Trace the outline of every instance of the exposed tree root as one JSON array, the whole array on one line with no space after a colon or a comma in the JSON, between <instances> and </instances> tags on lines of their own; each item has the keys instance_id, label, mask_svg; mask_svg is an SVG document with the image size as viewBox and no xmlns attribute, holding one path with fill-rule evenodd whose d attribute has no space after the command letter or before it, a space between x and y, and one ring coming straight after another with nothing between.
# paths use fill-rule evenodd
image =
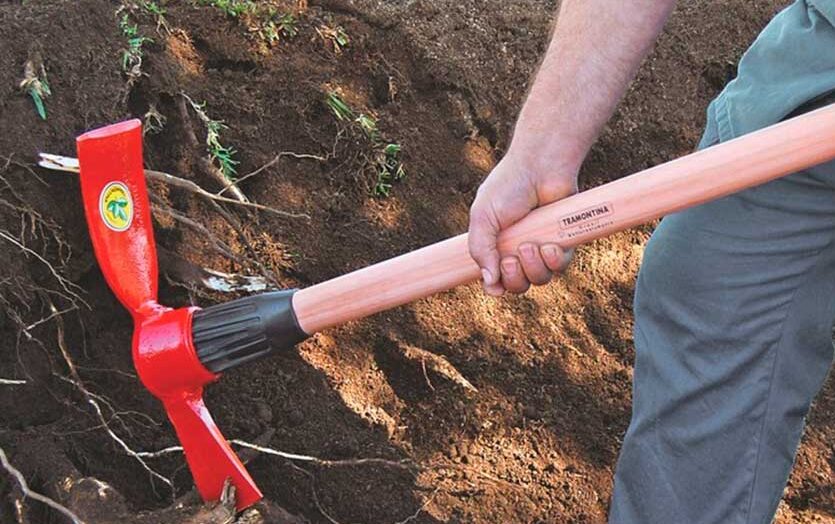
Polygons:
<instances>
[{"instance_id":1,"label":"exposed tree root","mask_svg":"<svg viewBox=\"0 0 835 524\"><path fill-rule=\"evenodd\" d=\"M379 458L362 458L338 460L324 459L308 455L285 452L262 445L252 443L238 439L233 439L228 442L234 445L260 453L285 459L292 468L309 479L311 483L311 498L321 515L332 524L342 524L329 514L321 504L316 487L316 476L310 471L298 466L293 462L302 462L325 468L376 466L398 469L414 472L417 468L409 461L396 461ZM153 452L138 452L139 456L145 458L156 458L173 453L182 452L183 448L179 446L172 446ZM413 515L395 524L403 524L413 521L425 508L431 501L431 496Z\"/></svg>"},{"instance_id":2,"label":"exposed tree root","mask_svg":"<svg viewBox=\"0 0 835 524\"><path fill-rule=\"evenodd\" d=\"M22 473L13 466L9 461L4 450L0 447L0 463L3 467L15 480L24 497L32 499L42 503L57 511L69 519L75 524L85 524L84 521L69 509L52 499L30 489ZM19 507L17 511L21 511Z\"/></svg>"},{"instance_id":3,"label":"exposed tree root","mask_svg":"<svg viewBox=\"0 0 835 524\"><path fill-rule=\"evenodd\" d=\"M249 201L243 201L222 196L227 187L217 193L207 191L194 182L165 172L145 169L144 174L150 180L157 181L183 189L211 201L236 205L270 213L281 217L310 219L310 216L304 213L295 213L281 210L268 206ZM38 165L46 169L77 173L79 172L78 159L45 153L40 153ZM324 159L314 155L300 154L292 152L280 152L274 160L255 171L242 177L235 184L262 171L284 156L291 156L295 158L303 158ZM229 187L234 187L231 183Z\"/></svg>"},{"instance_id":4,"label":"exposed tree root","mask_svg":"<svg viewBox=\"0 0 835 524\"><path fill-rule=\"evenodd\" d=\"M47 261L44 257L26 246L8 232L4 230L0 230L0 237L19 248L27 256L32 256L47 268L66 293L74 299L86 305L86 303L78 293L82 291L80 287L67 279L60 274L51 263Z\"/></svg>"},{"instance_id":5,"label":"exposed tree root","mask_svg":"<svg viewBox=\"0 0 835 524\"><path fill-rule=\"evenodd\" d=\"M264 277L224 272L202 267L187 260L158 246L158 256L164 277L173 285L183 287L192 292L198 293L202 290L224 293L254 293L277 289L275 285Z\"/></svg>"},{"instance_id":6,"label":"exposed tree root","mask_svg":"<svg viewBox=\"0 0 835 524\"><path fill-rule=\"evenodd\" d=\"M229 203L271 212L278 215L293 218L311 218L307 215L302 213L290 213L247 201L239 201L206 191L193 182L162 172L146 170L145 172L149 179L158 179L168 184L188 190L204 198L225 221L236 234L250 256L247 260L252 264L256 266L263 277L276 286L278 285L275 275L264 266L258 259L257 254L239 220L220 205L222 203ZM41 153L38 165L44 168L61 171L79 173L78 159L63 156ZM165 206L162 210L173 218L190 227L198 229L203 235L210 230L204 226L163 204L160 199L151 195L151 200L160 207ZM231 254L234 261L244 267L247 265L243 259L234 254L233 250L229 248L219 252L228 258ZM284 156L291 155L304 156L296 153L287 152ZM214 242L216 248L219 242Z\"/></svg>"}]
</instances>

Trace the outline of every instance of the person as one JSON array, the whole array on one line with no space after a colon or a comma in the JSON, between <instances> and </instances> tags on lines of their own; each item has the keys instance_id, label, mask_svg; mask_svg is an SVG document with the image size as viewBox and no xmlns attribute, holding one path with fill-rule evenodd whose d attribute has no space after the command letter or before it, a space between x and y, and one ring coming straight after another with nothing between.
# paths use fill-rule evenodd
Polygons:
<instances>
[{"instance_id":1,"label":"person","mask_svg":"<svg viewBox=\"0 0 835 524\"><path fill-rule=\"evenodd\" d=\"M633 412L617 464L608 521L613 524L747 524L772 522L790 471L810 404L824 381L833 357L831 328L835 317L835 164L831 162L662 219L646 248L635 291ZM565 268L571 256L556 244L522 244L516 253L500 255L495 248L498 233L537 207L576 193L580 165L675 6L673 0L564 0L560 6L551 42L520 113L508 151L479 188L470 212L469 249L482 271L484 289L491 295L525 292L530 285L543 285ZM731 139L830 101L835 87L835 0L796 0L773 18L739 61L737 75L708 107L701 149Z\"/></svg>"}]
</instances>

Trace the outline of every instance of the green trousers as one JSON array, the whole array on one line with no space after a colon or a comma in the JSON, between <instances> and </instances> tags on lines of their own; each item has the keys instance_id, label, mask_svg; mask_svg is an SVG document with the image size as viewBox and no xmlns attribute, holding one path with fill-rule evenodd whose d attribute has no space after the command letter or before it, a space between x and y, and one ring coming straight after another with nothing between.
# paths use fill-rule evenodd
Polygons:
<instances>
[{"instance_id":1,"label":"green trousers","mask_svg":"<svg viewBox=\"0 0 835 524\"><path fill-rule=\"evenodd\" d=\"M636 353L632 418L617 465L610 515L610 524L766 524L772 521L792 466L808 409L829 371L833 357L832 328L835 317L835 161L662 219L648 244L636 287L634 340ZM778 121L805 103L804 108L827 101L835 86L835 29L828 15L835 14L835 1L797 1L775 18L741 60L737 77L710 106L702 148Z\"/></svg>"}]
</instances>

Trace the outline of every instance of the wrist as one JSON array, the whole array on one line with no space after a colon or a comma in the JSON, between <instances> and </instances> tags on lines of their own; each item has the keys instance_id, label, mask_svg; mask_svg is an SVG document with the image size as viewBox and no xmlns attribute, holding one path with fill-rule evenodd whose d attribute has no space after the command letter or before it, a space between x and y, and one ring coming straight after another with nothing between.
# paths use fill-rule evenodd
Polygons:
<instances>
[{"instance_id":1,"label":"wrist","mask_svg":"<svg viewBox=\"0 0 835 524\"><path fill-rule=\"evenodd\" d=\"M532 139L522 136L515 135L505 155L520 169L528 173L568 182L575 183L586 153L585 149L563 141L549 141L538 138Z\"/></svg>"}]
</instances>

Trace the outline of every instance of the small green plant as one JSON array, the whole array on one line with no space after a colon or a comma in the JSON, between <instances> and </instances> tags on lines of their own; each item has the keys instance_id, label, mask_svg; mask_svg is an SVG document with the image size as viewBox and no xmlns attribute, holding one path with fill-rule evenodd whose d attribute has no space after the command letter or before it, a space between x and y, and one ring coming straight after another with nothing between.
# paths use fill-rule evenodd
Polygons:
<instances>
[{"instance_id":1,"label":"small green plant","mask_svg":"<svg viewBox=\"0 0 835 524\"><path fill-rule=\"evenodd\" d=\"M233 157L238 153L235 149L225 146L221 143L220 135L221 131L228 128L223 121L215 120L209 117L205 110L206 103L200 104L193 101L190 97L183 95L190 104L193 109L203 123L206 129L206 149L211 161L215 163L223 176L227 181L234 182L236 175L236 166L240 163Z\"/></svg>"},{"instance_id":2,"label":"small green plant","mask_svg":"<svg viewBox=\"0 0 835 524\"><path fill-rule=\"evenodd\" d=\"M166 11L156 0L140 0L138 4L143 11L156 19L157 29L164 28L167 32L169 28L165 17Z\"/></svg>"},{"instance_id":3,"label":"small green plant","mask_svg":"<svg viewBox=\"0 0 835 524\"><path fill-rule=\"evenodd\" d=\"M274 8L268 10L267 20L261 24L259 31L261 37L270 44L275 44L282 38L290 38L295 37L298 33L297 22L294 14L288 13L278 16Z\"/></svg>"},{"instance_id":4,"label":"small green plant","mask_svg":"<svg viewBox=\"0 0 835 524\"><path fill-rule=\"evenodd\" d=\"M270 44L274 44L278 42L280 38L279 30L276 25L271 19L261 26L260 31L260 36Z\"/></svg>"},{"instance_id":5,"label":"small green plant","mask_svg":"<svg viewBox=\"0 0 835 524\"><path fill-rule=\"evenodd\" d=\"M341 26L336 26L335 31L334 40L340 50L348 45L350 41L348 35Z\"/></svg>"},{"instance_id":6,"label":"small green plant","mask_svg":"<svg viewBox=\"0 0 835 524\"><path fill-rule=\"evenodd\" d=\"M331 43L334 53L338 55L342 53L343 49L349 45L350 41L348 35L341 26L331 27L326 25L322 25L316 30L322 39Z\"/></svg>"},{"instance_id":7,"label":"small green plant","mask_svg":"<svg viewBox=\"0 0 835 524\"><path fill-rule=\"evenodd\" d=\"M205 5L210 5L222 11L228 16L237 18L245 14L253 14L257 7L254 1L250 0L198 0L198 3Z\"/></svg>"},{"instance_id":8,"label":"small green plant","mask_svg":"<svg viewBox=\"0 0 835 524\"><path fill-rule=\"evenodd\" d=\"M164 17L166 10L159 5L156 1L150 0L141 0L139 3L140 7L150 14L159 18Z\"/></svg>"},{"instance_id":9,"label":"small green plant","mask_svg":"<svg viewBox=\"0 0 835 524\"><path fill-rule=\"evenodd\" d=\"M139 34L139 32L137 24L131 24L129 13L123 13L120 19L119 24L120 30L127 40L127 48L123 50L121 63L123 72L127 75L130 83L135 82L142 74L141 68L143 59L143 46L147 43L153 42L153 39Z\"/></svg>"},{"instance_id":10,"label":"small green plant","mask_svg":"<svg viewBox=\"0 0 835 524\"><path fill-rule=\"evenodd\" d=\"M220 131L228 127L221 121L210 121L206 123L207 135L206 143L210 158L217 163L221 172L226 179L230 181L234 181L236 176L236 166L240 163L233 158L237 151L230 147L223 146L220 142Z\"/></svg>"},{"instance_id":11,"label":"small green plant","mask_svg":"<svg viewBox=\"0 0 835 524\"><path fill-rule=\"evenodd\" d=\"M20 88L30 96L34 104L37 113L42 120L47 120L47 115L45 105L45 99L51 96L51 91L48 83L45 69L42 63L39 68L35 66L33 60L28 60L24 67L24 78L20 84Z\"/></svg>"},{"instance_id":12,"label":"small green plant","mask_svg":"<svg viewBox=\"0 0 835 524\"><path fill-rule=\"evenodd\" d=\"M326 103L339 121L351 121L356 124L373 144L377 144L381 140L376 118L361 112L358 116L354 111L341 97L336 91L329 91L326 97Z\"/></svg>"},{"instance_id":13,"label":"small green plant","mask_svg":"<svg viewBox=\"0 0 835 524\"><path fill-rule=\"evenodd\" d=\"M295 17L292 13L288 13L281 15L278 19L278 27L281 32L284 36L292 38L298 34L297 21Z\"/></svg>"},{"instance_id":14,"label":"small green plant","mask_svg":"<svg viewBox=\"0 0 835 524\"><path fill-rule=\"evenodd\" d=\"M391 143L384 146L378 154L376 163L377 175L376 182L372 190L372 195L383 197L389 197L393 182L401 180L406 176L405 168L399 158L401 150L401 146L395 143Z\"/></svg>"},{"instance_id":15,"label":"small green plant","mask_svg":"<svg viewBox=\"0 0 835 524\"><path fill-rule=\"evenodd\" d=\"M380 134L377 125L377 120L372 117L365 114L361 114L354 120L356 122L365 134L374 144L380 141Z\"/></svg>"}]
</instances>

